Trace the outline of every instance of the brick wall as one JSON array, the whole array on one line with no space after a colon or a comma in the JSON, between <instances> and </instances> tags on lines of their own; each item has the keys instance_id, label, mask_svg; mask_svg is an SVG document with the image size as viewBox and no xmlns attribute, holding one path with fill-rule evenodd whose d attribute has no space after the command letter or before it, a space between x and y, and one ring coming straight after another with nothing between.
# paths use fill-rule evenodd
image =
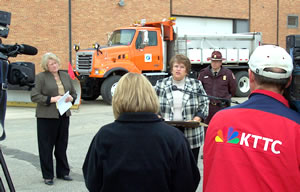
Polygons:
<instances>
[{"instance_id":1,"label":"brick wall","mask_svg":"<svg viewBox=\"0 0 300 192\"><path fill-rule=\"evenodd\" d=\"M26 56L20 55L15 58L10 58L10 61L29 61L35 63L37 72L42 70L39 66L42 55L47 52L52 52L58 55L64 64L68 61L68 1L55 1L45 0L41 1L37 0L33 1L20 1L8 0L6 1L0 1L0 10L11 12L11 22L9 35L7 39L2 39L4 44L12 44L16 43L21 44L23 43L34 46L38 48L38 55L34 56Z\"/></svg>"},{"instance_id":2,"label":"brick wall","mask_svg":"<svg viewBox=\"0 0 300 192\"><path fill-rule=\"evenodd\" d=\"M69 29L68 0L36 0L28 1L6 0L7 1L0 0L0 10L11 12L12 16L11 21L10 32L7 39L2 39L4 44L25 43L37 47L39 52L37 56L26 56L20 55L16 58L10 58L10 62L17 61L28 61L36 63L36 72L42 71L39 65L42 55L47 52L52 52L58 55L61 60L63 69L67 69L69 58ZM91 47L93 43L97 42L103 45L107 40L107 34L117 27L130 25L135 21L145 18L148 21L157 21L170 16L170 6L169 1L151 0L142 1L138 0L125 1L125 6L121 8L118 4L119 0L72 0L72 45L80 43L81 48ZM73 50L73 64L75 57L75 53Z\"/></svg>"},{"instance_id":3,"label":"brick wall","mask_svg":"<svg viewBox=\"0 0 300 192\"><path fill-rule=\"evenodd\" d=\"M137 0L125 0L125 6L121 8L118 4L119 0L115 0L97 1L98 3L91 3L96 1L85 0L86 1L72 1L72 8L73 20L72 24L73 32L73 43L80 43L80 46L83 48L91 47L93 43L97 42L101 45L106 44L108 36L115 28L120 27L125 27L130 25L139 20L144 19L150 22L159 21L165 18L170 18L170 6L169 1L151 0L143 0L145 1Z\"/></svg>"},{"instance_id":4,"label":"brick wall","mask_svg":"<svg viewBox=\"0 0 300 192\"><path fill-rule=\"evenodd\" d=\"M181 0L172 0L172 14L178 15L193 16L211 17L226 18L231 18L248 19L249 13L249 0L195 0L191 0L187 1Z\"/></svg>"},{"instance_id":5,"label":"brick wall","mask_svg":"<svg viewBox=\"0 0 300 192\"><path fill-rule=\"evenodd\" d=\"M279 45L285 47L286 45L286 36L289 35L296 34L300 35L300 0L287 0L283 1L281 0L279 4ZM287 25L287 16L289 15L298 15L299 19L298 20L298 28L288 28Z\"/></svg>"},{"instance_id":6,"label":"brick wall","mask_svg":"<svg viewBox=\"0 0 300 192\"><path fill-rule=\"evenodd\" d=\"M102 45L106 43L108 34L116 27L127 26L131 24L135 21L144 18L148 21L158 21L171 15L170 10L172 6L172 14L176 15L233 19L250 19L250 31L258 31L263 33L263 42L270 44L277 44L277 2L279 1L278 43L285 48L285 36L291 34L300 34L300 26L296 29L287 29L287 14L294 14L300 16L300 0L192 0L124 0L125 6L121 8L118 4L119 0L72 0L72 45L80 43L81 48L91 47L93 43L97 42ZM10 61L30 61L35 63L37 72L41 71L39 65L42 55L47 52L54 52L59 56L62 62L62 68L67 69L67 65L69 61L68 0L32 0L28 1L12 0L0 0L0 10L4 11L8 11L12 13L12 18L9 35L7 39L2 39L4 44L23 43L37 47L39 51L38 55L34 56L24 56L20 55L16 58L11 58ZM73 57L72 61L74 64L75 52L72 51Z\"/></svg>"},{"instance_id":7,"label":"brick wall","mask_svg":"<svg viewBox=\"0 0 300 192\"><path fill-rule=\"evenodd\" d=\"M300 26L297 28L287 28L287 16L290 14L294 14L300 16L300 0L253 0L251 4L251 17L250 15L251 24L250 31L259 31L263 33L263 40L264 44L278 44L279 46L286 47L286 36L292 34L300 34ZM278 1L280 3L277 5Z\"/></svg>"},{"instance_id":8,"label":"brick wall","mask_svg":"<svg viewBox=\"0 0 300 192\"><path fill-rule=\"evenodd\" d=\"M262 32L263 36L263 42L266 44L276 44L277 36L277 0L253 0L251 4L251 13L250 20L251 24L250 31L253 31Z\"/></svg>"}]
</instances>

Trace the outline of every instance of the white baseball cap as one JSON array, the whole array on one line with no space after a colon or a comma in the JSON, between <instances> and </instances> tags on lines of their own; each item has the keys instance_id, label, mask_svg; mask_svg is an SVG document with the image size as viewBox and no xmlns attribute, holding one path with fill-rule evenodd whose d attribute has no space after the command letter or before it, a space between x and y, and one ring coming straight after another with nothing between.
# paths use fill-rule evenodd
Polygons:
<instances>
[{"instance_id":1,"label":"white baseball cap","mask_svg":"<svg viewBox=\"0 0 300 192\"><path fill-rule=\"evenodd\" d=\"M251 71L259 75L270 78L275 79L282 79L290 77L292 73L293 69L293 62L291 57L286 51L286 50L278 46L272 45L264 45L256 48L252 54L248 63L249 67ZM285 70L285 72L283 73L276 72L266 71L267 68L279 68Z\"/></svg>"}]
</instances>

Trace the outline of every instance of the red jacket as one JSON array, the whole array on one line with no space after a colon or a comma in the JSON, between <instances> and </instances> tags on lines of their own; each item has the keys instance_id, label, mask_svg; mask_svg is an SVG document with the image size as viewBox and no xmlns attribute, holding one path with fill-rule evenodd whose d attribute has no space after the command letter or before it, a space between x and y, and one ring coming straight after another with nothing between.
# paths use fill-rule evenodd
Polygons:
<instances>
[{"instance_id":1,"label":"red jacket","mask_svg":"<svg viewBox=\"0 0 300 192\"><path fill-rule=\"evenodd\" d=\"M293 192L300 191L300 114L290 109L289 109L287 100L282 95L272 92L264 90L255 90L250 96L248 101L236 106L222 110L215 115L211 121L208 128L204 146L204 177L203 188L205 192L230 191L256 192L279 191L277 192L289 191Z\"/></svg>"}]
</instances>

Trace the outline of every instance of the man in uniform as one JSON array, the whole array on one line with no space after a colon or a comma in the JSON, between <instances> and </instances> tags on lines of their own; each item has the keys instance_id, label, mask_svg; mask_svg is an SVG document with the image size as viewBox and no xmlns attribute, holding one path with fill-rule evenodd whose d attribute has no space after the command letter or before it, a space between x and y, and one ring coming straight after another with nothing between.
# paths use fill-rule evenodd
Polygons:
<instances>
[{"instance_id":1,"label":"man in uniform","mask_svg":"<svg viewBox=\"0 0 300 192\"><path fill-rule=\"evenodd\" d=\"M222 67L222 60L223 60L221 52L217 51L213 51L211 57L211 65L201 70L198 78L202 83L207 95L223 98L230 100L234 95L236 91L236 81L234 75L231 70L226 68ZM209 110L209 116L205 119L204 123L208 124L213 116L216 112L222 109L230 106L230 102L223 101L214 99L210 99Z\"/></svg>"}]
</instances>

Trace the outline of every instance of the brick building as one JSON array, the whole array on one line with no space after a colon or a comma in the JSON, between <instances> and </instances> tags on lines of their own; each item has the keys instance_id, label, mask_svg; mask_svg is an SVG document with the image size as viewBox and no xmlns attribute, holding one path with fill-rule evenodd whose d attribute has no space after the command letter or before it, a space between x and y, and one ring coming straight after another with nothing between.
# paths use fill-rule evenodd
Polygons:
<instances>
[{"instance_id":1,"label":"brick building","mask_svg":"<svg viewBox=\"0 0 300 192\"><path fill-rule=\"evenodd\" d=\"M263 36L263 43L268 44L277 44L285 48L285 39L288 34L300 34L299 20L300 12L300 0L191 0L189 1L181 0L100 0L96 1L92 0L71 0L71 18L72 20L71 29L72 44L79 44L83 48L91 47L92 43L98 42L102 45L106 43L108 35L114 28L122 26L127 26L138 20L143 18L149 21L156 21L173 16L177 17L184 21L184 19L204 21L206 22L202 27L213 24L214 29L222 31L222 27L218 27L217 21L225 23L227 28L234 32L241 32L251 31L262 32ZM47 52L55 52L60 58L63 65L62 69L66 69L68 64L70 51L69 46L69 0L34 0L30 1L12 0L0 0L0 10L11 12L12 15L9 35L7 39L2 39L4 44L24 43L37 47L39 51L38 55L34 56L26 56L20 55L16 58L11 58L10 61L30 61L35 63L37 72L41 71L39 64L42 55ZM75 55L72 49L72 62L74 63Z\"/></svg>"}]
</instances>

